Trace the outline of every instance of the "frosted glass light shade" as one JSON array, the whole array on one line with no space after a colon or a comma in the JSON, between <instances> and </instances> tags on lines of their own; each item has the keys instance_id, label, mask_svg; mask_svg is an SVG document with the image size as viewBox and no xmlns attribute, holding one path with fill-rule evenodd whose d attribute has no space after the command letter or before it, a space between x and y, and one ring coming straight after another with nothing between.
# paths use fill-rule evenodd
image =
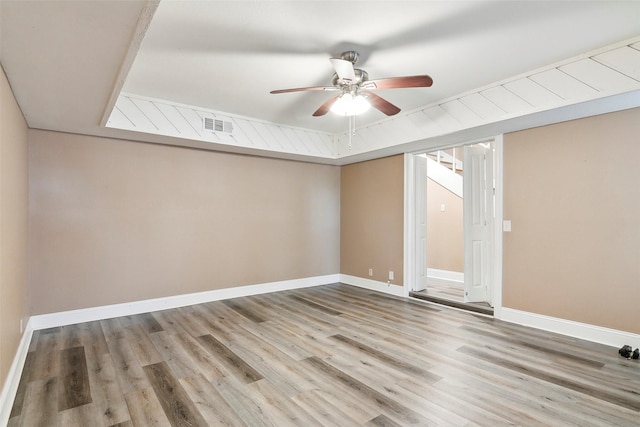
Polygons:
<instances>
[{"instance_id":1,"label":"frosted glass light shade","mask_svg":"<svg viewBox=\"0 0 640 427\"><path fill-rule=\"evenodd\" d=\"M350 93L345 93L337 99L331 107L331 111L339 115L346 116L352 116L361 114L365 112L370 108L370 104L363 96L359 95L354 96Z\"/></svg>"}]
</instances>

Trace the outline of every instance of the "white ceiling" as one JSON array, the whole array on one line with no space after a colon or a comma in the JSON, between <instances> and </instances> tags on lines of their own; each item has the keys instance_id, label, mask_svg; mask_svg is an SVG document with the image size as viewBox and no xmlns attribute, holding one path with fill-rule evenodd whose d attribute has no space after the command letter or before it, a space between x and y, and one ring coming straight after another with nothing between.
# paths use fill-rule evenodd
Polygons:
<instances>
[{"instance_id":1,"label":"white ceiling","mask_svg":"<svg viewBox=\"0 0 640 427\"><path fill-rule=\"evenodd\" d=\"M328 58L338 56L342 51L355 49L362 55L358 65L369 73L370 79L428 73L435 81L431 88L397 89L376 92L404 110L400 115L460 94L640 35L640 1L219 1L109 1L17 1L1 0L1 38L0 60L30 127L106 136L125 137L168 143L169 139L103 127L121 90L131 94L332 134L344 132L346 121L336 116L310 117L329 94L322 92L268 94L271 89L329 85L333 71ZM383 114L373 109L357 119L360 126L386 119Z\"/></svg>"}]
</instances>

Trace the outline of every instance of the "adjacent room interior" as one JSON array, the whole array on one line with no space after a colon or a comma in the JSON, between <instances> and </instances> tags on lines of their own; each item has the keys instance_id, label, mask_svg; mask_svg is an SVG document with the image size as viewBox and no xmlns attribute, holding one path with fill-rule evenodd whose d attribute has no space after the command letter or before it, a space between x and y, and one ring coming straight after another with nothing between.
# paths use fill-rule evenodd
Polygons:
<instances>
[{"instance_id":1,"label":"adjacent room interior","mask_svg":"<svg viewBox=\"0 0 640 427\"><path fill-rule=\"evenodd\" d=\"M0 425L145 425L639 425L640 360L618 349L640 347L640 167L640 1L463 2L109 1L0 1Z\"/></svg>"}]
</instances>

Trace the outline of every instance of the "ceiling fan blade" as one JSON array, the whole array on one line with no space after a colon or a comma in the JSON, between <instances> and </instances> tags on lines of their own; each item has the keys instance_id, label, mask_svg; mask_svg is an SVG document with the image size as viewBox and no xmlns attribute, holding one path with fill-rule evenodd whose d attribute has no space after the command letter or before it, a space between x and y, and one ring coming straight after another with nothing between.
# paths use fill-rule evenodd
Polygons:
<instances>
[{"instance_id":1,"label":"ceiling fan blade","mask_svg":"<svg viewBox=\"0 0 640 427\"><path fill-rule=\"evenodd\" d=\"M340 94L330 98L321 105L312 115L312 116L316 117L325 115L340 96Z\"/></svg>"},{"instance_id":2,"label":"ceiling fan blade","mask_svg":"<svg viewBox=\"0 0 640 427\"><path fill-rule=\"evenodd\" d=\"M276 90L270 91L271 94L289 93L293 92L314 91L332 91L339 90L338 88L331 86L332 87L325 86L321 86L319 87L309 87L295 88Z\"/></svg>"},{"instance_id":3,"label":"ceiling fan blade","mask_svg":"<svg viewBox=\"0 0 640 427\"><path fill-rule=\"evenodd\" d=\"M341 80L351 82L355 81L356 77L354 67L352 62L346 60L334 58L329 58L337 74Z\"/></svg>"},{"instance_id":4,"label":"ceiling fan blade","mask_svg":"<svg viewBox=\"0 0 640 427\"><path fill-rule=\"evenodd\" d=\"M433 82L432 78L427 75L420 75L416 76L395 77L372 80L368 81L367 84L374 83L376 89L410 88L415 87L428 87L432 86Z\"/></svg>"},{"instance_id":5,"label":"ceiling fan blade","mask_svg":"<svg viewBox=\"0 0 640 427\"><path fill-rule=\"evenodd\" d=\"M401 109L383 98L369 91L365 90L359 92L366 97L370 104L375 108L382 112L388 116L394 115L400 112Z\"/></svg>"}]
</instances>

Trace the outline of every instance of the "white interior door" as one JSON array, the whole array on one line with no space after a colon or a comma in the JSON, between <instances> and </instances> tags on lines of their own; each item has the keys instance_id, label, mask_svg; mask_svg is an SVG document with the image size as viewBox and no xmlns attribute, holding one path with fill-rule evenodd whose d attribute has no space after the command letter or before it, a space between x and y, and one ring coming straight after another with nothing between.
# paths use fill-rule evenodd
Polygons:
<instances>
[{"instance_id":1,"label":"white interior door","mask_svg":"<svg viewBox=\"0 0 640 427\"><path fill-rule=\"evenodd\" d=\"M413 291L420 291L426 289L427 285L427 206L426 201L427 193L426 189L427 183L427 158L420 156L414 156L414 177L415 199L415 219L414 223L416 227L415 256L415 278Z\"/></svg>"},{"instance_id":2,"label":"white interior door","mask_svg":"<svg viewBox=\"0 0 640 427\"><path fill-rule=\"evenodd\" d=\"M493 175L492 150L482 145L464 146L463 198L464 232L464 272L465 302L488 302L488 290L492 275L491 271L493 247Z\"/></svg>"}]
</instances>

